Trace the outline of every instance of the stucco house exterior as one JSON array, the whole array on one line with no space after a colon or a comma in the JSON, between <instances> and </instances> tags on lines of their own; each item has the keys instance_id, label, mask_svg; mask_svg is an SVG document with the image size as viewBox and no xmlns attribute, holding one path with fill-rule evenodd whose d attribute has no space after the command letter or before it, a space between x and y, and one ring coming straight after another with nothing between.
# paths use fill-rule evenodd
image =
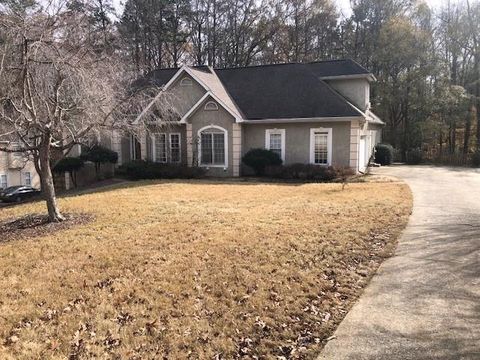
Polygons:
<instances>
[{"instance_id":1,"label":"stucco house exterior","mask_svg":"<svg viewBox=\"0 0 480 360\"><path fill-rule=\"evenodd\" d=\"M32 160L27 157L22 153L12 152L14 153L0 152L0 189L12 186L23 185L32 186L36 188L40 188L40 179L34 165ZM0 145L10 147L13 149L15 145L5 142L0 144Z\"/></svg>"},{"instance_id":2,"label":"stucco house exterior","mask_svg":"<svg viewBox=\"0 0 480 360\"><path fill-rule=\"evenodd\" d=\"M242 156L250 149L263 147L279 153L285 164L306 163L322 166L328 165L351 168L358 172L365 170L375 145L381 141L381 131L384 124L370 109L370 84L376 79L368 70L352 60L336 60L300 64L296 63L221 69L215 69L205 66L192 67L186 66L176 69L163 69L152 72L143 81L151 82L169 94L179 114L178 122L170 125L163 130L146 133L141 136L125 136L115 132L111 139L111 148L119 153L119 164L138 159L144 159L164 163L178 163L205 167L209 176L239 176L250 172L241 162Z\"/></svg>"}]
</instances>

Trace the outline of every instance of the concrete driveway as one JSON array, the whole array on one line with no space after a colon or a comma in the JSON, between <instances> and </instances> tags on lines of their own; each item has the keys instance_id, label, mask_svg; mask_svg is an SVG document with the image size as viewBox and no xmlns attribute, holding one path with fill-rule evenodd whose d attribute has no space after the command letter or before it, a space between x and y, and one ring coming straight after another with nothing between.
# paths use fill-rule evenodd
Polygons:
<instances>
[{"instance_id":1,"label":"concrete driveway","mask_svg":"<svg viewBox=\"0 0 480 360\"><path fill-rule=\"evenodd\" d=\"M384 263L363 294L336 331L336 338L329 342L318 359L338 360L347 359L396 359L407 360L436 359L441 360L480 359L480 171L465 169L424 166L395 166L373 170L374 173L392 175L405 180L412 189L414 196L414 209L407 228L401 238L395 255Z\"/></svg>"}]
</instances>

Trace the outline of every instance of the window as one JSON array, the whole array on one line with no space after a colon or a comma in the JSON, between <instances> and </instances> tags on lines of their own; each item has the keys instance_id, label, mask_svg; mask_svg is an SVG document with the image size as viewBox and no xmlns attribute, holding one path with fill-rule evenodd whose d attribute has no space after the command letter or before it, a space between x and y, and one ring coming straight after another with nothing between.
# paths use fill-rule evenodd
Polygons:
<instances>
[{"instance_id":1,"label":"window","mask_svg":"<svg viewBox=\"0 0 480 360\"><path fill-rule=\"evenodd\" d=\"M171 133L170 136L170 158L171 162L177 163L181 161L181 151L180 134L178 133Z\"/></svg>"},{"instance_id":2,"label":"window","mask_svg":"<svg viewBox=\"0 0 480 360\"><path fill-rule=\"evenodd\" d=\"M214 101L210 101L205 104L204 110L209 111L217 111L219 109L217 103L214 102Z\"/></svg>"},{"instance_id":3,"label":"window","mask_svg":"<svg viewBox=\"0 0 480 360\"><path fill-rule=\"evenodd\" d=\"M7 176L6 174L2 174L1 176L0 174L0 188L4 189L8 187Z\"/></svg>"},{"instance_id":4,"label":"window","mask_svg":"<svg viewBox=\"0 0 480 360\"><path fill-rule=\"evenodd\" d=\"M31 173L29 172L25 172L24 175L24 185L27 186L32 186L32 184Z\"/></svg>"},{"instance_id":5,"label":"window","mask_svg":"<svg viewBox=\"0 0 480 360\"><path fill-rule=\"evenodd\" d=\"M332 128L319 128L317 129L311 129L310 144L310 163L318 165L331 165L332 151Z\"/></svg>"},{"instance_id":6,"label":"window","mask_svg":"<svg viewBox=\"0 0 480 360\"><path fill-rule=\"evenodd\" d=\"M140 160L141 158L141 144L137 137L135 135L131 135L130 138L130 150L131 160Z\"/></svg>"},{"instance_id":7,"label":"window","mask_svg":"<svg viewBox=\"0 0 480 360\"><path fill-rule=\"evenodd\" d=\"M192 80L190 78L186 77L182 78L180 82L180 86L192 86Z\"/></svg>"},{"instance_id":8,"label":"window","mask_svg":"<svg viewBox=\"0 0 480 360\"><path fill-rule=\"evenodd\" d=\"M23 158L23 153L21 152L16 152L12 153L12 155L15 159L19 160ZM20 148L20 146L19 144L15 142L16 143L11 143L11 146L12 150L15 150Z\"/></svg>"},{"instance_id":9,"label":"window","mask_svg":"<svg viewBox=\"0 0 480 360\"><path fill-rule=\"evenodd\" d=\"M204 128L199 130L200 143L200 165L205 166L227 167L227 132L225 129L215 126Z\"/></svg>"},{"instance_id":10,"label":"window","mask_svg":"<svg viewBox=\"0 0 480 360\"><path fill-rule=\"evenodd\" d=\"M158 133L153 135L153 150L152 152L154 161L162 163L166 163L167 161L167 138L165 133Z\"/></svg>"},{"instance_id":11,"label":"window","mask_svg":"<svg viewBox=\"0 0 480 360\"><path fill-rule=\"evenodd\" d=\"M278 154L283 161L285 161L285 129L267 129L265 139L265 148L274 152Z\"/></svg>"}]
</instances>

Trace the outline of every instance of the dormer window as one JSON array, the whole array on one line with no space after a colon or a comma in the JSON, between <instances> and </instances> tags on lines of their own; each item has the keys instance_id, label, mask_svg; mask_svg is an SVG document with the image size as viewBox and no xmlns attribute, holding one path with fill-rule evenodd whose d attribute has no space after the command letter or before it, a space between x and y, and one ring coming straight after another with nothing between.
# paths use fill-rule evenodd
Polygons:
<instances>
[{"instance_id":1,"label":"dormer window","mask_svg":"<svg viewBox=\"0 0 480 360\"><path fill-rule=\"evenodd\" d=\"M218 110L218 106L217 103L213 101L210 101L206 103L204 108L206 112L207 111L216 111Z\"/></svg>"},{"instance_id":2,"label":"dormer window","mask_svg":"<svg viewBox=\"0 0 480 360\"><path fill-rule=\"evenodd\" d=\"M186 77L184 78L182 78L180 82L180 86L192 86L192 80L190 78Z\"/></svg>"}]
</instances>

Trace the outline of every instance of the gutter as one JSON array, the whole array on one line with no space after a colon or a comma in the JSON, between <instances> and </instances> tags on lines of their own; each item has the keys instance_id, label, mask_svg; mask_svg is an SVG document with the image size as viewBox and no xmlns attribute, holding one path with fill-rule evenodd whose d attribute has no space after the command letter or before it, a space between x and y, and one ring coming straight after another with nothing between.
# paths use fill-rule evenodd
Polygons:
<instances>
[{"instance_id":1,"label":"gutter","mask_svg":"<svg viewBox=\"0 0 480 360\"><path fill-rule=\"evenodd\" d=\"M366 119L362 116L352 116L350 117L328 117L306 118L287 118L267 119L251 120L247 119L243 119L237 122L248 124L257 124L280 123L297 123L320 122L349 122L357 120L361 121Z\"/></svg>"}]
</instances>

